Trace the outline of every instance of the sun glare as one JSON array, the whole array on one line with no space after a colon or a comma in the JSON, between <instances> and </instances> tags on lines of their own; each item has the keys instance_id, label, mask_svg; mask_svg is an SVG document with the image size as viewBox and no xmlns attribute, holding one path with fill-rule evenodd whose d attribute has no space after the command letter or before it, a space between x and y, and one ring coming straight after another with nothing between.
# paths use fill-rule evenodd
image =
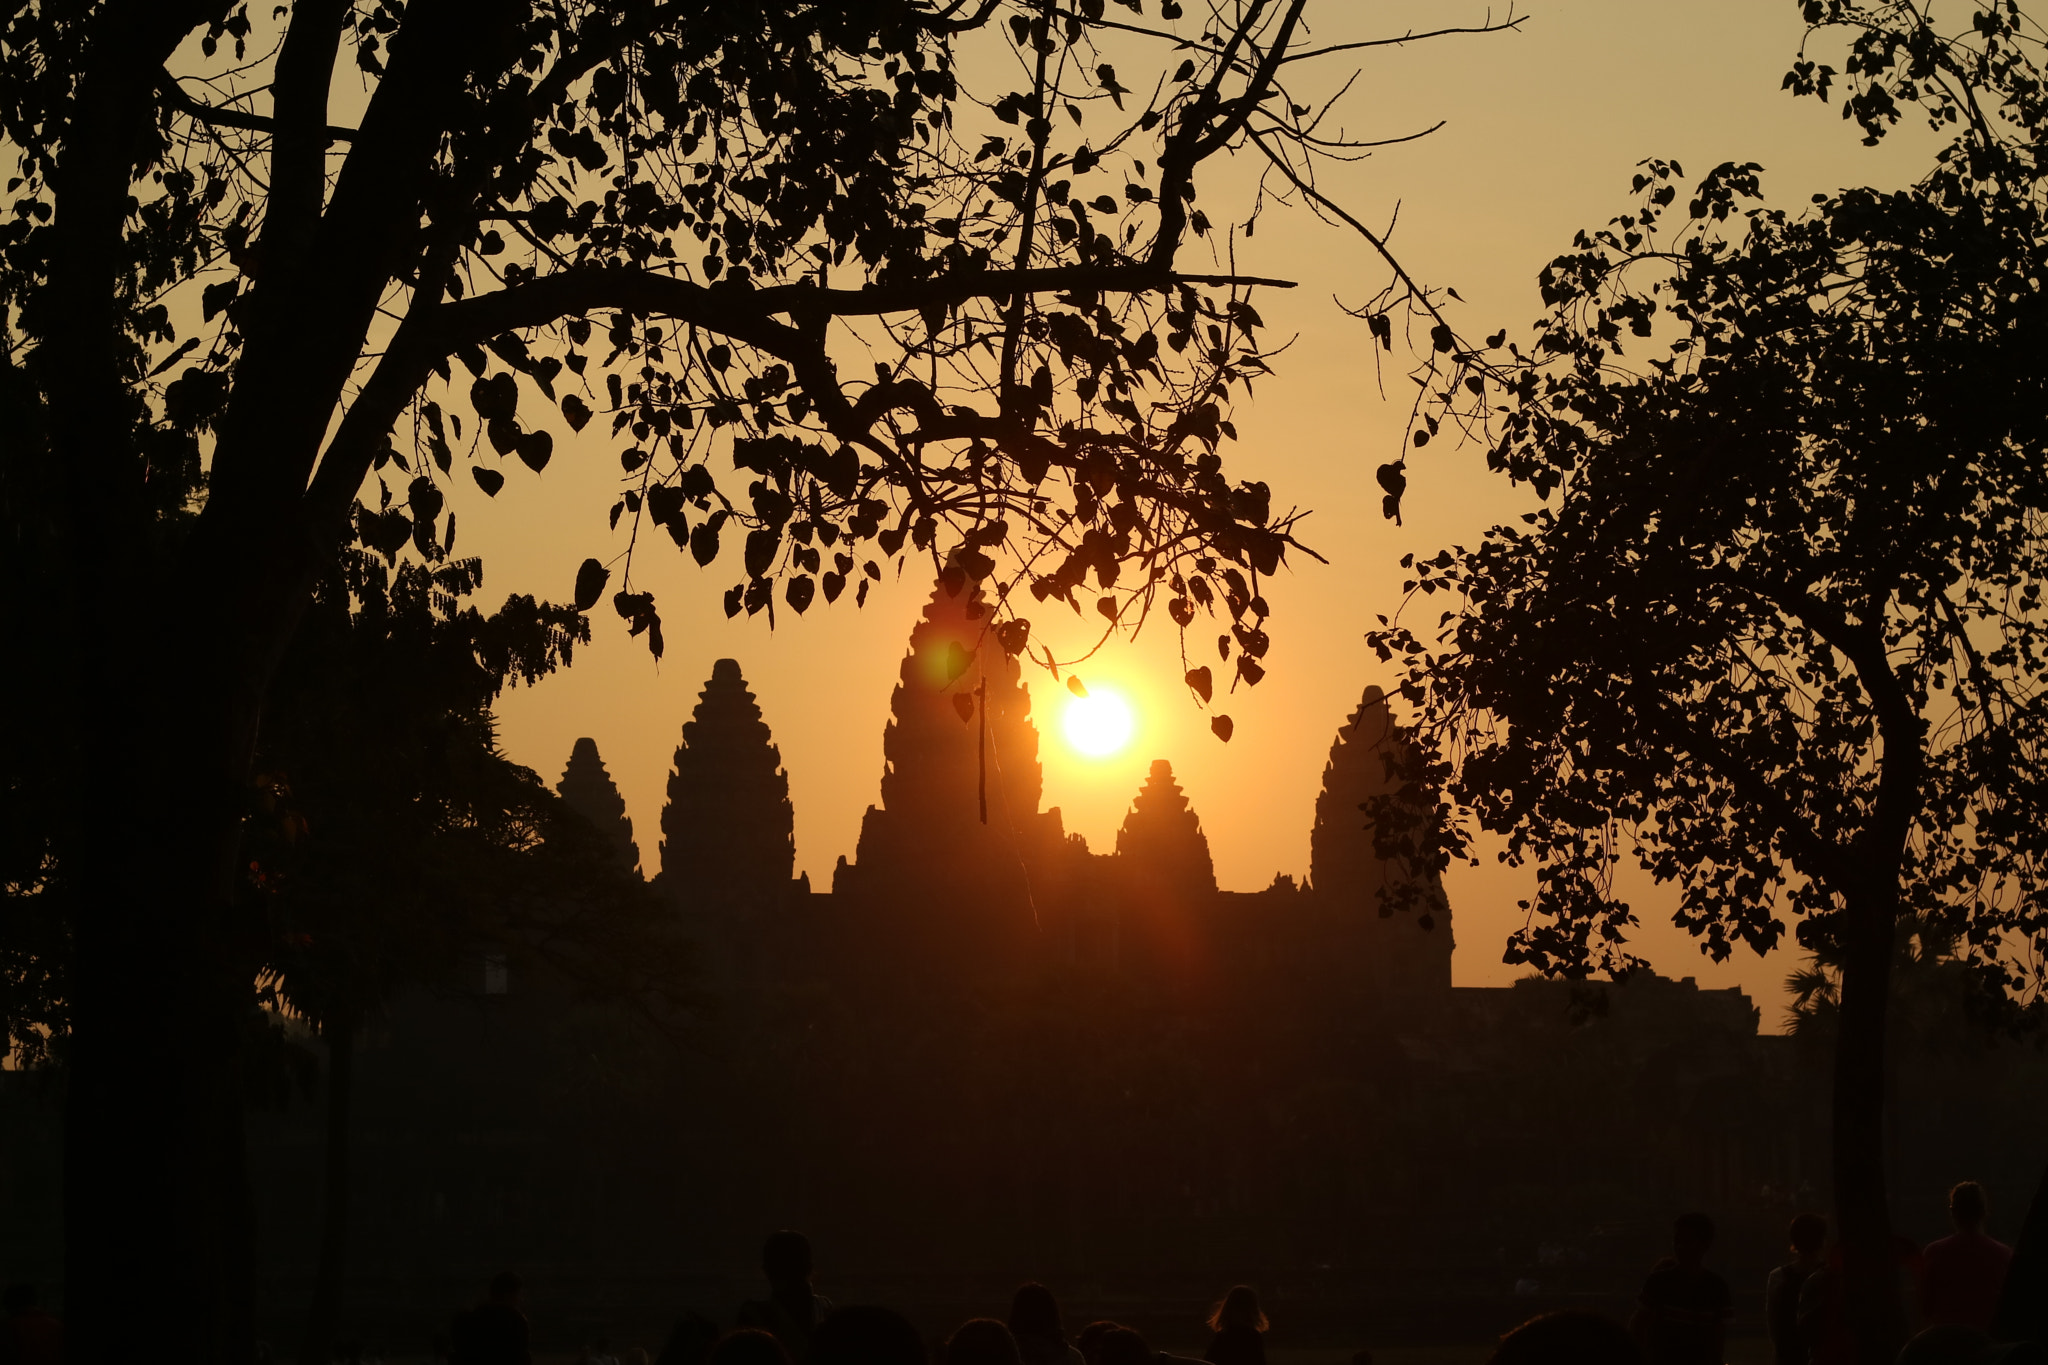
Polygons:
<instances>
[{"instance_id":1,"label":"sun glare","mask_svg":"<svg viewBox=\"0 0 2048 1365\"><path fill-rule=\"evenodd\" d=\"M1106 757L1119 751L1130 741L1134 726L1132 711L1124 699L1112 690L1092 689L1086 697L1076 697L1067 702L1063 718L1063 729L1068 742L1075 750L1088 757Z\"/></svg>"}]
</instances>

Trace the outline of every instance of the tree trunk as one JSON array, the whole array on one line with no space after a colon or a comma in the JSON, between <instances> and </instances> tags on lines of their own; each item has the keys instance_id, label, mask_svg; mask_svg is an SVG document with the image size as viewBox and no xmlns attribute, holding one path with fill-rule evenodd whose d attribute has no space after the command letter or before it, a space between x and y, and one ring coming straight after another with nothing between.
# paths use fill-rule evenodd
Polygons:
<instances>
[{"instance_id":1,"label":"tree trunk","mask_svg":"<svg viewBox=\"0 0 2048 1365\"><path fill-rule=\"evenodd\" d=\"M106 659L107 673L86 709L89 725L104 728L82 752L106 805L127 808L127 817L95 832L100 847L81 850L74 915L65 1180L69 1357L74 1362L245 1361L250 1357L253 1224L244 1160L240 1055L253 970L234 944L232 870L240 836L240 791L226 783L221 745L204 762L195 749L222 736L223 708L184 720L129 697L124 704L146 714L127 723L104 703L125 669Z\"/></svg>"},{"instance_id":2,"label":"tree trunk","mask_svg":"<svg viewBox=\"0 0 2048 1365\"><path fill-rule=\"evenodd\" d=\"M82 630L70 661L91 825L68 862L76 868L65 1177L67 1356L76 1365L119 1365L145 1359L165 1365L246 1365L254 1355L255 1222L246 1169L241 1045L254 1008L253 981L264 950L264 925L250 898L242 838L263 691L306 597L310 558L282 537L245 546L246 576L229 572L196 532L176 569L130 586L104 628Z\"/></svg>"},{"instance_id":3,"label":"tree trunk","mask_svg":"<svg viewBox=\"0 0 2048 1365\"><path fill-rule=\"evenodd\" d=\"M2044 1172L2014 1246L2014 1254L1999 1304L1993 1333L1996 1340L2048 1342L2048 1169Z\"/></svg>"},{"instance_id":4,"label":"tree trunk","mask_svg":"<svg viewBox=\"0 0 2048 1365\"><path fill-rule=\"evenodd\" d=\"M346 1257L351 1194L349 1132L353 1094L354 1062L357 1027L354 1019L344 1014L327 1024L328 1065L323 1222L318 1264L301 1365L324 1365L330 1360L339 1321Z\"/></svg>"},{"instance_id":5,"label":"tree trunk","mask_svg":"<svg viewBox=\"0 0 2048 1365\"><path fill-rule=\"evenodd\" d=\"M1832 1152L1835 1210L1846 1275L1845 1305L1859 1365L1891 1365L1906 1336L1906 1308L1889 1216L1885 1161L1886 1021L1896 915L1896 886L1880 886L1849 902L1834 1069Z\"/></svg>"}]
</instances>

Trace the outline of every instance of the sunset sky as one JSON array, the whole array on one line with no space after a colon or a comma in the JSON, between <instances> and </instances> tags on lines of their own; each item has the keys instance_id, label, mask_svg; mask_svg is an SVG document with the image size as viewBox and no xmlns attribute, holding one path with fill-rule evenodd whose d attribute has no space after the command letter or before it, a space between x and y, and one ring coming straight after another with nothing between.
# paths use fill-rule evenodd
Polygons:
<instances>
[{"instance_id":1,"label":"sunset sky","mask_svg":"<svg viewBox=\"0 0 2048 1365\"><path fill-rule=\"evenodd\" d=\"M1327 172L1324 186L1366 220L1384 224L1400 205L1394 246L1416 275L1459 289L1465 332L1523 331L1540 310L1533 277L1583 227L1624 210L1631 167L1645 157L1677 158L1694 179L1722 160L1761 162L1772 201L1793 208L1820 189L1911 180L1931 143L1918 127L1868 150L1832 108L1778 90L1802 34L1791 0L1536 0L1522 30L1331 59L1303 85L1327 90L1363 65L1343 122L1355 134L1390 137L1449 120L1436 135ZM1257 295L1270 342L1298 337L1236 419L1242 440L1224 452L1235 477L1268 481L1277 505L1313 509L1300 534L1329 564L1301 559L1265 589L1274 611L1268 679L1218 705L1236 719L1236 739L1220 744L1179 683L1178 641L1164 616L1080 670L1087 682L1118 689L1134 711L1134 740L1110 758L1085 758L1064 739L1056 716L1069 694L1042 674L1031 678L1045 764L1045 803L1104 852L1152 758L1169 758L1202 819L1225 889L1258 890L1279 873L1306 874L1312 806L1331 739L1367 684L1388 681L1362 641L1375 616L1398 608L1401 555L1471 541L1526 502L1484 469L1481 449L1441 442L1411 464L1404 528L1382 520L1372 470L1400 450L1407 384L1397 349L1381 398L1365 330L1336 307L1369 296L1385 277L1360 241L1276 204L1237 254L1241 270L1299 280L1299 289ZM634 570L661 598L669 649L658 666L607 612L571 671L502 699L503 745L553 783L576 737L593 736L627 801L647 872L657 868L658 819L671 752L715 658L738 658L782 750L796 811L797 867L825 890L838 857L852 854L862 809L878 799L883 723L909 627L931 584L915 566L855 610L850 596L801 618L725 620L718 600L734 569L700 570L662 541ZM604 527L619 468L599 423L562 448L542 479L518 471L488 510L474 491L459 499L460 552L484 556L488 598L520 590L566 599L578 561L624 548ZM1451 875L1458 985L1500 984L1517 973L1499 960L1530 878L1493 865ZM1665 897L1639 879L1628 886L1645 925L1637 946L1664 973L1748 988L1776 1028L1790 955L1713 964L1664 920ZM1360 4L1318 4L1324 44L1486 18L1480 4ZM1214 218L1246 202L1241 187L1203 182L1203 203ZM1039 611L1057 651L1080 642L1084 631ZM1213 634L1197 625L1188 649L1213 654Z\"/></svg>"}]
</instances>

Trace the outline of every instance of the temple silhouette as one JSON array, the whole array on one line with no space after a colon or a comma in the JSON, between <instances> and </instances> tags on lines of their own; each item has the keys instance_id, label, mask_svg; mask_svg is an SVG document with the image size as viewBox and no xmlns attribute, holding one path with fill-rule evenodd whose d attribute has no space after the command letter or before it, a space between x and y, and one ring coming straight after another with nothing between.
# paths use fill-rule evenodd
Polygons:
<instances>
[{"instance_id":1,"label":"temple silhouette","mask_svg":"<svg viewBox=\"0 0 2048 1365\"><path fill-rule=\"evenodd\" d=\"M841 858L826 891L793 877L792 809L773 736L734 659L719 660L684 731L668 781L658 886L722 964L746 974L729 985L762 988L761 964L773 961L790 981L814 970L806 952L854 926L861 949L833 948L829 960L930 988L1066 969L1115 973L1148 989L1197 994L1240 974L1252 958L1291 954L1349 986L1356 1003L1409 1010L1451 997L1452 914L1439 884L1425 887L1415 906L1392 910L1381 894L1411 874L1376 855L1364 803L1391 790L1388 759L1400 739L1383 695L1371 686L1335 734L1318 799L1306 882L1283 876L1255 895L1219 891L1204 829L1164 758L1154 762L1108 852L1097 853L1064 829L1059 809L1043 810L1039 739L1018 661L996 641L980 588L940 583L921 612L889 703L880 804L866 810L853 859ZM610 788L571 799L609 831L623 806ZM579 740L561 791L601 765L589 740Z\"/></svg>"},{"instance_id":2,"label":"temple silhouette","mask_svg":"<svg viewBox=\"0 0 2048 1365\"><path fill-rule=\"evenodd\" d=\"M1220 1286L1243 1280L1279 1290L1292 1331L1380 1342L1514 1324L1541 1297L1624 1311L1678 1209L1705 1208L1722 1226L1716 1263L1752 1297L1794 1211L1828 1204L1826 1028L1765 1035L1746 995L1643 973L1621 983L1451 984L1455 916L1441 886L1377 856L1361 803L1386 794L1401 732L1377 688L1333 724L1304 875L1249 893L1218 889L1203 823L1162 756L1134 792L1113 848L1092 849L1043 804L1038 736L1017 662L996 643L980 591L940 584L914 627L888 707L880 797L826 888L794 874L794 808L773 731L736 660L717 661L674 747L657 841L639 844L597 745L578 739L556 789L670 908L674 934L697 945L701 1000L685 1038L650 1038L629 1000L593 998L506 944L484 944L459 976L409 993L368 1022L357 1050L350 1309L388 1338L427 1340L490 1273L516 1265L552 1316L587 1337L663 1326L681 1306L721 1315L752 1292L763 1230L803 1227L819 1249L821 1289L843 1300L901 1303L939 1324L1000 1301L1026 1277L1054 1283L1073 1314L1147 1324L1192 1321ZM1999 1219L2016 1218L2039 1170L2034 1138L2048 1123L2048 1065L2032 1045L1989 1041L1950 1012L1943 1024L1902 1032L1889 1128L1895 1220L1920 1241L1943 1231L1942 1191L1961 1177L1986 1181ZM322 1103L315 1094L251 1115L252 1190L281 1333L308 1296L321 1202ZM55 1185L0 1179L0 1254L17 1278L55 1275ZM0 1073L0 1141L30 1165L57 1161L56 1111L29 1076Z\"/></svg>"}]
</instances>

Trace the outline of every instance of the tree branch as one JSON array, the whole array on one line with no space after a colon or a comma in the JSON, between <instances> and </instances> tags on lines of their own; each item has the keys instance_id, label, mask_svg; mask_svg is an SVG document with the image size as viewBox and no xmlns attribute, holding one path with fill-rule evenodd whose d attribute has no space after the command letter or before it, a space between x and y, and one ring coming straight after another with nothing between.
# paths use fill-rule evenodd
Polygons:
<instances>
[{"instance_id":1,"label":"tree branch","mask_svg":"<svg viewBox=\"0 0 2048 1365\"><path fill-rule=\"evenodd\" d=\"M1412 31L1398 37L1369 40L1338 44L1282 57L1283 63L1306 60L1339 52L1403 45L1439 37L1463 34L1485 34L1519 29L1527 21L1527 16L1513 17L1510 7L1510 18L1498 23L1491 22L1478 26L1449 27L1418 33Z\"/></svg>"},{"instance_id":2,"label":"tree branch","mask_svg":"<svg viewBox=\"0 0 2048 1365\"><path fill-rule=\"evenodd\" d=\"M213 126L230 127L275 134L278 123L273 118L203 103L182 89L173 75L167 70L162 73L158 88L163 103L173 111ZM351 142L356 135L355 130L328 124L324 131L329 142Z\"/></svg>"}]
</instances>

